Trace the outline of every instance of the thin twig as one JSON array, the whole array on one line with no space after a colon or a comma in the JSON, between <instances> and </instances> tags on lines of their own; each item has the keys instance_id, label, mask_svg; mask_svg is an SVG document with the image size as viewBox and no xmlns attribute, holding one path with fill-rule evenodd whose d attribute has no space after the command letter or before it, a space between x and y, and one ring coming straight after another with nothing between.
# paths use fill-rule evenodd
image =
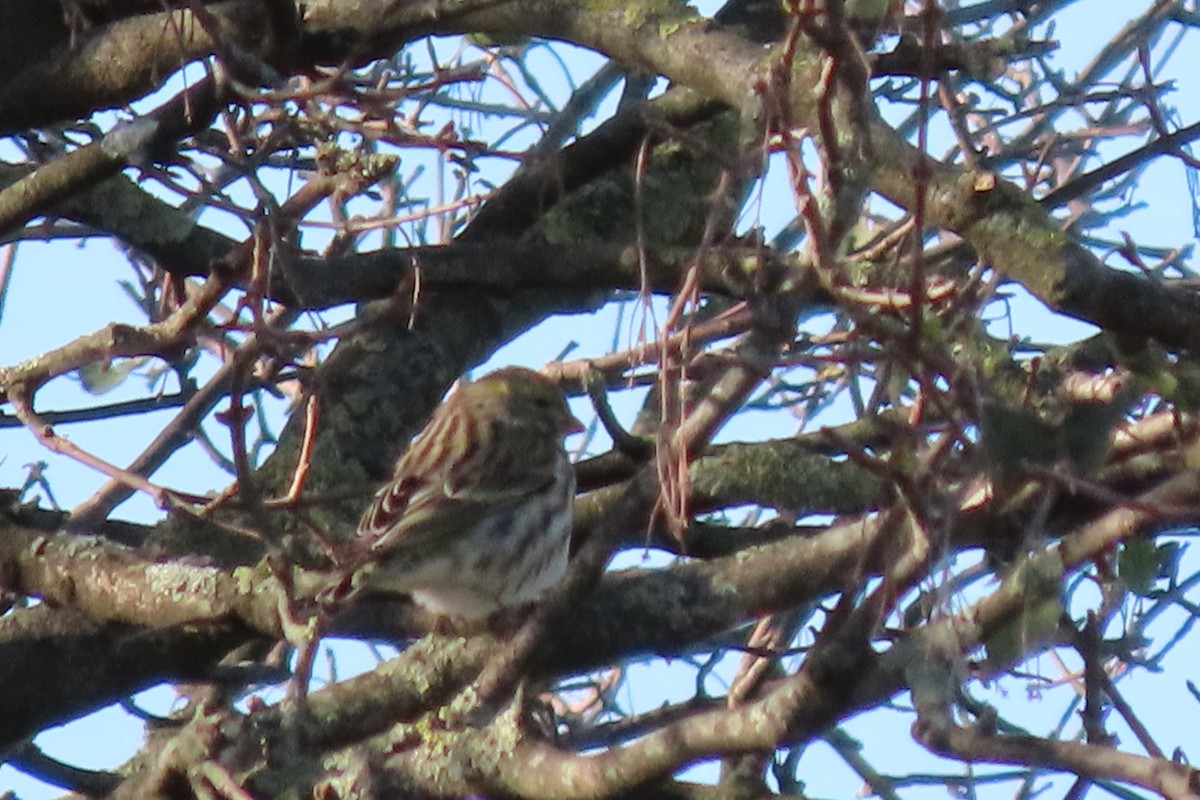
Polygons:
<instances>
[{"instance_id":1,"label":"thin twig","mask_svg":"<svg viewBox=\"0 0 1200 800\"><path fill-rule=\"evenodd\" d=\"M153 473L176 451L191 441L193 432L198 424L216 405L229 389L236 373L261 355L260 334L250 338L211 378L129 466L130 473L147 476ZM72 521L84 526L102 519L129 496L128 485L118 481L110 481L72 511ZM268 318L265 331L290 325L299 313L288 309L280 309Z\"/></svg>"},{"instance_id":2,"label":"thin twig","mask_svg":"<svg viewBox=\"0 0 1200 800\"><path fill-rule=\"evenodd\" d=\"M56 434L51 426L39 417L33 410L30 400L23 387L9 391L9 399L17 416L41 444L52 451L73 459L108 476L112 479L133 489L144 492L151 496L159 508L166 509L170 503L169 491L150 482L138 474L120 468L83 450L67 439Z\"/></svg>"},{"instance_id":3,"label":"thin twig","mask_svg":"<svg viewBox=\"0 0 1200 800\"><path fill-rule=\"evenodd\" d=\"M288 492L281 498L267 500L263 505L268 508L293 508L299 501L311 468L311 460L319 415L319 397L315 394L310 394L305 406L305 428L297 463Z\"/></svg>"}]
</instances>

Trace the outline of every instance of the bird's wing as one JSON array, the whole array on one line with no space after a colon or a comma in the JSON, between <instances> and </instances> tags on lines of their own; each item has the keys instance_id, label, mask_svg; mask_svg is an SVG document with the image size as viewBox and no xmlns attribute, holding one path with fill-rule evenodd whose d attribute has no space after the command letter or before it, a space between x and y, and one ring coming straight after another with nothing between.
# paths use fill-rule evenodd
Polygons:
<instances>
[{"instance_id":1,"label":"bird's wing","mask_svg":"<svg viewBox=\"0 0 1200 800\"><path fill-rule=\"evenodd\" d=\"M558 442L521 441L521 446L485 446L459 454L458 458L442 461L444 450L415 445L401 458L392 481L379 491L360 523L359 532L374 553L404 549L417 554L441 549L474 526L486 514L500 511L550 487L554 482L558 459L563 457Z\"/></svg>"},{"instance_id":2,"label":"bird's wing","mask_svg":"<svg viewBox=\"0 0 1200 800\"><path fill-rule=\"evenodd\" d=\"M380 490L359 524L359 535L369 542L370 550L377 554L387 551L407 550L416 556L423 552L431 553L441 549L475 526L485 515L502 511L548 485L545 480L537 483L517 481L494 485L476 484L457 486L445 479L429 482L413 477L401 477Z\"/></svg>"},{"instance_id":3,"label":"bird's wing","mask_svg":"<svg viewBox=\"0 0 1200 800\"><path fill-rule=\"evenodd\" d=\"M433 484L410 478L399 478L380 490L359 524L359 533L369 544L371 551L378 553L400 547L418 550L437 547L439 542L453 538L453 533L471 526L481 517L485 507L483 503L460 500L446 495L440 489L440 483Z\"/></svg>"}]
</instances>

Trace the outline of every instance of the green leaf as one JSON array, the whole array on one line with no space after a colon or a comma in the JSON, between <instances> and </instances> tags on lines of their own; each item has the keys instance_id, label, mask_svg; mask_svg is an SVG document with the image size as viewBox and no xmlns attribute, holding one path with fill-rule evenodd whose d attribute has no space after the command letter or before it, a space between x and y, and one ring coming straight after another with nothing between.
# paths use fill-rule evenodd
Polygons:
<instances>
[{"instance_id":1,"label":"green leaf","mask_svg":"<svg viewBox=\"0 0 1200 800\"><path fill-rule=\"evenodd\" d=\"M1178 546L1174 543L1158 546L1151 539L1136 538L1123 542L1118 556L1117 565L1118 575L1132 593L1142 596L1148 596L1153 593L1155 583L1163 573L1165 564L1177 557Z\"/></svg>"},{"instance_id":2,"label":"green leaf","mask_svg":"<svg viewBox=\"0 0 1200 800\"><path fill-rule=\"evenodd\" d=\"M1040 418L1034 410L1025 408L1008 408L996 403L985 403L981 421L981 438L986 460L985 466L989 474L998 485L1010 484L1023 475L1025 463L1048 464L1054 460L1056 453L1054 427Z\"/></svg>"},{"instance_id":3,"label":"green leaf","mask_svg":"<svg viewBox=\"0 0 1200 800\"><path fill-rule=\"evenodd\" d=\"M1025 656L1057 641L1059 625L1064 609L1061 598L1055 597L1037 602L1028 608L1015 620L1004 626L984 642L988 661L997 668L1004 668L1022 660Z\"/></svg>"},{"instance_id":4,"label":"green leaf","mask_svg":"<svg viewBox=\"0 0 1200 800\"><path fill-rule=\"evenodd\" d=\"M1094 471L1106 462L1111 444L1113 429L1123 416L1123 409L1118 405L1094 404L1082 404L1070 407L1060 431L1060 438L1063 443L1064 455L1080 474L1085 474Z\"/></svg>"},{"instance_id":5,"label":"green leaf","mask_svg":"<svg viewBox=\"0 0 1200 800\"><path fill-rule=\"evenodd\" d=\"M1149 592L1153 585L1158 570L1158 560L1153 543L1146 539L1133 539L1123 543L1118 556L1118 574L1133 593L1145 596Z\"/></svg>"},{"instance_id":6,"label":"green leaf","mask_svg":"<svg viewBox=\"0 0 1200 800\"><path fill-rule=\"evenodd\" d=\"M118 386L136 369L149 361L147 357L133 358L116 360L104 360L85 365L77 370L77 376L84 389L92 395L101 395L110 391Z\"/></svg>"}]
</instances>

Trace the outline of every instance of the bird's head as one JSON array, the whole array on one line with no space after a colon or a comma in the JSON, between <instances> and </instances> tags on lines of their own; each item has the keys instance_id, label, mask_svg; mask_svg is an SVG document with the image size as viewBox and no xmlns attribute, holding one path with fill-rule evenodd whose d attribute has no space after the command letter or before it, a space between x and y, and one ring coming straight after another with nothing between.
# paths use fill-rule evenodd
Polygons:
<instances>
[{"instance_id":1,"label":"bird's head","mask_svg":"<svg viewBox=\"0 0 1200 800\"><path fill-rule=\"evenodd\" d=\"M556 384L538 372L520 367L509 367L491 373L477 380L460 387L461 399L465 405L488 410L491 418L505 420L514 427L546 430L551 429L558 439L584 430L583 424L572 415L564 396Z\"/></svg>"}]
</instances>

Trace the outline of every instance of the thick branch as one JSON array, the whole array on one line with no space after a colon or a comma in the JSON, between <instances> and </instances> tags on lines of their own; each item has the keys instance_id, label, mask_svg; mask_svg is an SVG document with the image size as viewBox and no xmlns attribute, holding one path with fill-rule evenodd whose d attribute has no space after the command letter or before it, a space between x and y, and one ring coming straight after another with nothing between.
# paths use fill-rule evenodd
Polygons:
<instances>
[{"instance_id":1,"label":"thick branch","mask_svg":"<svg viewBox=\"0 0 1200 800\"><path fill-rule=\"evenodd\" d=\"M10 688L0 694L0 752L49 727L63 723L166 680L203 680L215 662L253 634L237 623L226 622L180 628L135 628L117 623L99 621L79 611L44 605L11 613L0 620L0 684Z\"/></svg>"}]
</instances>

